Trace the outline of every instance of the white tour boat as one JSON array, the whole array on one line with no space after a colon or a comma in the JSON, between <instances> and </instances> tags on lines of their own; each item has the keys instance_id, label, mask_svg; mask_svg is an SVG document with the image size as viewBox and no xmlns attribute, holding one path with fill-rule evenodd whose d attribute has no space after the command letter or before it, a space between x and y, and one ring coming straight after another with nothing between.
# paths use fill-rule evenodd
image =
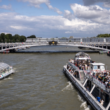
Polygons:
<instances>
[{"instance_id":1,"label":"white tour boat","mask_svg":"<svg viewBox=\"0 0 110 110\"><path fill-rule=\"evenodd\" d=\"M14 73L14 71L13 67L5 63L1 62L0 63L0 79L2 79L8 76L13 73Z\"/></svg>"},{"instance_id":2,"label":"white tour boat","mask_svg":"<svg viewBox=\"0 0 110 110\"><path fill-rule=\"evenodd\" d=\"M85 53L80 52L75 56L74 60L72 59L67 63L69 64L64 65L63 70L65 74L69 79L76 87L84 97L95 110L110 110L110 71L105 70L105 64L101 63L97 63L92 61L89 55Z\"/></svg>"}]
</instances>

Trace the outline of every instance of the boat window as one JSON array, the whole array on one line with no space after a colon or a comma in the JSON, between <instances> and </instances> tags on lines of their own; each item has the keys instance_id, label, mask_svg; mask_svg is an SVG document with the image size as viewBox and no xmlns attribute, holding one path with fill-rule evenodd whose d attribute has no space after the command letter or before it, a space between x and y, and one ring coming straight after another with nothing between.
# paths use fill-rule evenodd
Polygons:
<instances>
[{"instance_id":1,"label":"boat window","mask_svg":"<svg viewBox=\"0 0 110 110\"><path fill-rule=\"evenodd\" d=\"M91 66L91 69L93 69L93 66Z\"/></svg>"},{"instance_id":2,"label":"boat window","mask_svg":"<svg viewBox=\"0 0 110 110\"><path fill-rule=\"evenodd\" d=\"M109 102L109 95L105 93L102 93L101 95L101 99L104 100L103 106L106 107L108 106Z\"/></svg>"},{"instance_id":3,"label":"boat window","mask_svg":"<svg viewBox=\"0 0 110 110\"><path fill-rule=\"evenodd\" d=\"M92 92L92 95L96 98L99 94L99 88L97 87L96 86Z\"/></svg>"},{"instance_id":4,"label":"boat window","mask_svg":"<svg viewBox=\"0 0 110 110\"><path fill-rule=\"evenodd\" d=\"M79 73L80 72L76 71L75 70L74 75L78 80L79 78Z\"/></svg>"},{"instance_id":5,"label":"boat window","mask_svg":"<svg viewBox=\"0 0 110 110\"><path fill-rule=\"evenodd\" d=\"M105 68L102 64L100 67L101 70L105 70Z\"/></svg>"},{"instance_id":6,"label":"boat window","mask_svg":"<svg viewBox=\"0 0 110 110\"><path fill-rule=\"evenodd\" d=\"M98 69L100 69L100 66L98 64Z\"/></svg>"},{"instance_id":7,"label":"boat window","mask_svg":"<svg viewBox=\"0 0 110 110\"><path fill-rule=\"evenodd\" d=\"M91 69L93 69L93 66L91 66Z\"/></svg>"},{"instance_id":8,"label":"boat window","mask_svg":"<svg viewBox=\"0 0 110 110\"><path fill-rule=\"evenodd\" d=\"M93 69L98 69L97 65L95 65L94 64Z\"/></svg>"},{"instance_id":9,"label":"boat window","mask_svg":"<svg viewBox=\"0 0 110 110\"><path fill-rule=\"evenodd\" d=\"M92 91L91 90L93 86L92 82L89 80L88 80L85 85L85 87L88 91Z\"/></svg>"},{"instance_id":10,"label":"boat window","mask_svg":"<svg viewBox=\"0 0 110 110\"><path fill-rule=\"evenodd\" d=\"M98 97L100 97L100 103L106 108L108 106L109 102L109 95L107 94L102 90L97 87L95 87L92 93L92 94L97 100L97 102L98 100L99 102ZM103 104L102 102L103 100Z\"/></svg>"}]
</instances>

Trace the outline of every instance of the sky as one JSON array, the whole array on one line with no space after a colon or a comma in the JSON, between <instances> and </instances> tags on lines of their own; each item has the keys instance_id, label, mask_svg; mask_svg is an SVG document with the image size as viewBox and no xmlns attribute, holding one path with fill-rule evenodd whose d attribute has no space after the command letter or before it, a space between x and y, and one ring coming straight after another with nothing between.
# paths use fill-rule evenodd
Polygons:
<instances>
[{"instance_id":1,"label":"sky","mask_svg":"<svg viewBox=\"0 0 110 110\"><path fill-rule=\"evenodd\" d=\"M36 35L36 37L42 37L46 38L59 37L59 38L64 37L71 37L69 36L78 37L94 37L98 35L99 34L103 34L107 33L110 34L110 0L0 0L0 33L10 33L14 35L15 34L24 35L27 37L31 35Z\"/></svg>"}]
</instances>

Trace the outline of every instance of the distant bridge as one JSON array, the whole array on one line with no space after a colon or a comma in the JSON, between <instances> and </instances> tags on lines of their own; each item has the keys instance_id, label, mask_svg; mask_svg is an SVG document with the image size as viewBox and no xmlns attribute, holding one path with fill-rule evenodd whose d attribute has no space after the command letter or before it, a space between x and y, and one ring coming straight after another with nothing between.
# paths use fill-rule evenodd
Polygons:
<instances>
[{"instance_id":1,"label":"distant bridge","mask_svg":"<svg viewBox=\"0 0 110 110\"><path fill-rule=\"evenodd\" d=\"M3 51L7 52L5 51L13 52L17 51L19 49L24 49L29 47L40 46L44 46L49 45L50 40L51 41L53 41L57 42L57 45L68 46L70 46L82 48L87 48L97 50L110 51L110 39L106 38L99 38L101 39L97 38L99 39L95 38L93 39L83 38L85 39L79 38L68 39L66 38L67 39L53 38L55 39L49 38L51 39L47 38L29 38L25 41L27 42L21 43L0 43L0 52L5 52Z\"/></svg>"}]
</instances>

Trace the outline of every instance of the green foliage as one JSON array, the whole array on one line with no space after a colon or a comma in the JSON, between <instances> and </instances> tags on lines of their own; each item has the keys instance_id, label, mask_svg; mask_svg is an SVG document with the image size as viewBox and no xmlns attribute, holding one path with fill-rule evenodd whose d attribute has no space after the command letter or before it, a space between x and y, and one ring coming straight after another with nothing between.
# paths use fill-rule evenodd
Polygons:
<instances>
[{"instance_id":1,"label":"green foliage","mask_svg":"<svg viewBox=\"0 0 110 110\"><path fill-rule=\"evenodd\" d=\"M68 38L72 39L75 37L71 36Z\"/></svg>"},{"instance_id":2,"label":"green foliage","mask_svg":"<svg viewBox=\"0 0 110 110\"><path fill-rule=\"evenodd\" d=\"M101 38L105 37L110 37L110 34L100 34L96 36Z\"/></svg>"},{"instance_id":3,"label":"green foliage","mask_svg":"<svg viewBox=\"0 0 110 110\"><path fill-rule=\"evenodd\" d=\"M1 40L4 44L5 40L5 34L3 33L1 33L0 37L1 35Z\"/></svg>"},{"instance_id":4,"label":"green foliage","mask_svg":"<svg viewBox=\"0 0 110 110\"><path fill-rule=\"evenodd\" d=\"M30 35L32 36L28 36L27 38L36 38L36 36L34 35Z\"/></svg>"},{"instance_id":5,"label":"green foliage","mask_svg":"<svg viewBox=\"0 0 110 110\"><path fill-rule=\"evenodd\" d=\"M59 39L69 39L66 37L62 37Z\"/></svg>"},{"instance_id":6,"label":"green foliage","mask_svg":"<svg viewBox=\"0 0 110 110\"><path fill-rule=\"evenodd\" d=\"M0 42L4 43L7 42L7 43L11 42L9 43L14 42L25 42L26 41L26 37L22 35L21 36L17 34L14 35L14 36L11 34L7 34L1 33L0 36Z\"/></svg>"}]
</instances>

